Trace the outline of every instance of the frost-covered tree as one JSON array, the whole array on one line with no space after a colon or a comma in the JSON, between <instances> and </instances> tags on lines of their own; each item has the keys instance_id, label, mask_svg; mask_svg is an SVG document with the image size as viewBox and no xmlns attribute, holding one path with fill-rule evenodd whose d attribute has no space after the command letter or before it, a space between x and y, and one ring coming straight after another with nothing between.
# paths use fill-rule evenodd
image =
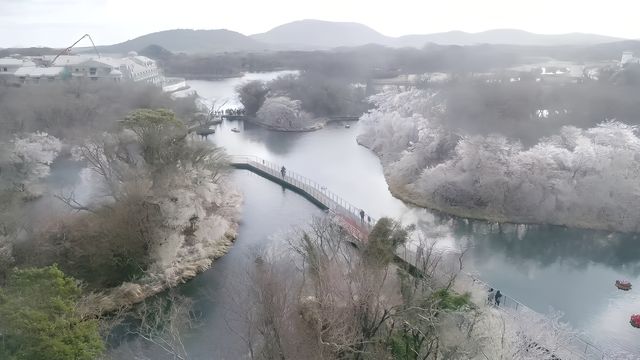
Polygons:
<instances>
[{"instance_id":1,"label":"frost-covered tree","mask_svg":"<svg viewBox=\"0 0 640 360\"><path fill-rule=\"evenodd\" d=\"M287 97L282 96L280 97L273 97L267 98L256 114L257 117L260 122L269 126L281 129L291 130L304 129L314 123L312 116L308 113L302 110L300 101L291 99Z\"/></svg>"},{"instance_id":2,"label":"frost-covered tree","mask_svg":"<svg viewBox=\"0 0 640 360\"><path fill-rule=\"evenodd\" d=\"M59 196L71 209L82 211L84 215L66 224L64 240L69 245L64 248L64 260L61 264L95 285L112 286L139 276L145 271L166 272L168 278L176 275L167 270L178 265L178 259L190 256L206 263L211 263L207 253L218 247L228 225L223 212L227 198L221 185L227 165L224 151L203 140L187 134L184 126L172 112L164 110L139 110L127 116L118 132L103 134L78 147L74 152L86 163L91 175L89 180L94 185L92 197L85 201L74 199L73 193Z\"/></svg>"},{"instance_id":3,"label":"frost-covered tree","mask_svg":"<svg viewBox=\"0 0 640 360\"><path fill-rule=\"evenodd\" d=\"M61 149L62 145L58 139L45 133L32 133L21 136L16 136L8 142L0 143L0 190L5 190L23 192L27 196L39 196L43 191L40 181L44 178L49 175L51 163L54 161Z\"/></svg>"},{"instance_id":4,"label":"frost-covered tree","mask_svg":"<svg viewBox=\"0 0 640 360\"><path fill-rule=\"evenodd\" d=\"M61 142L56 138L44 133L31 133L20 136L16 135L6 142L0 142L0 283L4 278L6 273L14 264L14 244L20 234L25 235L26 228L33 229L33 224L28 225L25 215L27 211L27 201L40 196L44 193L45 189L43 182L50 172L50 166L61 150Z\"/></svg>"},{"instance_id":5,"label":"frost-covered tree","mask_svg":"<svg viewBox=\"0 0 640 360\"><path fill-rule=\"evenodd\" d=\"M593 128L584 129L568 126L562 127L558 134L542 139L531 147L525 147L517 140L510 139L498 134L490 135L465 134L449 127L442 114L447 112L447 103L437 94L419 90L404 92L386 92L373 97L376 108L361 118L366 127L357 141L373 150L381 157L391 189L397 194L414 203L469 217L483 218L499 221L558 224L581 227L633 231L639 231L640 213L635 205L640 201L640 188L635 180L640 173L640 141L636 127L613 121L604 122Z\"/></svg>"}]
</instances>

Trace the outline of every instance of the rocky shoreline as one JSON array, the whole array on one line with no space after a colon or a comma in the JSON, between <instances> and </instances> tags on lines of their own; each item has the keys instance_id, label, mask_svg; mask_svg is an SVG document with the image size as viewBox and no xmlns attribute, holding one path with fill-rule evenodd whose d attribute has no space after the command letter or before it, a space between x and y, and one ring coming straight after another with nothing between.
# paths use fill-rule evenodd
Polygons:
<instances>
[{"instance_id":1,"label":"rocky shoreline","mask_svg":"<svg viewBox=\"0 0 640 360\"><path fill-rule=\"evenodd\" d=\"M85 316L94 317L128 308L164 291L188 281L210 268L214 261L227 253L236 239L239 222L242 197L235 189L227 188L225 192L225 204L226 211L221 215L215 213L208 216L202 221L218 224L213 232L219 234L215 238L191 236L186 236L172 262L165 265L157 264L137 282L126 282L116 287L97 292L90 293L83 298L79 311Z\"/></svg>"}]
</instances>

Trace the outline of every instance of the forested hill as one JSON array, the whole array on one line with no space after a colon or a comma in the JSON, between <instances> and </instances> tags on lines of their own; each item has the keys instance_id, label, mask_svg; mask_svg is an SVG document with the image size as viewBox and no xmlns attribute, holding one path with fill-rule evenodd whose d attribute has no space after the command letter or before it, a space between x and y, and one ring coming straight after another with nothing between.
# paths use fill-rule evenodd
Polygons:
<instances>
[{"instance_id":1,"label":"forested hill","mask_svg":"<svg viewBox=\"0 0 640 360\"><path fill-rule=\"evenodd\" d=\"M278 26L267 32L259 34L251 35L252 38L267 44L276 45L282 48L310 50L313 49L326 49L347 46L358 46L368 44L393 45L393 39L382 34L373 29L362 24L350 22L334 22L315 20L303 20L289 23Z\"/></svg>"},{"instance_id":2,"label":"forested hill","mask_svg":"<svg viewBox=\"0 0 640 360\"><path fill-rule=\"evenodd\" d=\"M223 29L211 30L201 30L178 29L158 32L145 35L117 44L106 46L100 46L99 51L106 53L125 53L131 51L138 51L151 45L158 45L173 52L198 53L215 53L241 51L259 51L267 49L268 46L242 34L232 31Z\"/></svg>"}]
</instances>

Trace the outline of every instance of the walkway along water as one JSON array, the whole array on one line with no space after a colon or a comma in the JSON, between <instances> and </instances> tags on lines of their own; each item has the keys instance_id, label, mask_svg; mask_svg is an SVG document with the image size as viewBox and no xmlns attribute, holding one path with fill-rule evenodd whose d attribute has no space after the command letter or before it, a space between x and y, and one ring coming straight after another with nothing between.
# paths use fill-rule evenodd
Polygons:
<instances>
[{"instance_id":1,"label":"walkway along water","mask_svg":"<svg viewBox=\"0 0 640 360\"><path fill-rule=\"evenodd\" d=\"M229 162L234 168L249 170L267 179L277 183L303 196L320 208L328 212L336 222L358 241L366 241L369 233L376 220L365 215L363 220L360 213L362 209L358 208L331 191L312 180L287 169L283 174L281 165L273 163L255 156L247 155L232 155ZM585 360L606 359L604 352L589 342L579 337L574 338L554 355L556 359L576 359ZM536 312L519 301L504 295L501 304L498 310L525 313L534 313ZM461 274L470 286L486 291L490 288L496 288L485 283L469 274ZM409 266L415 265L416 253L405 248L404 252L396 254L399 259Z\"/></svg>"},{"instance_id":2,"label":"walkway along water","mask_svg":"<svg viewBox=\"0 0 640 360\"><path fill-rule=\"evenodd\" d=\"M372 225L376 223L376 219L372 218L365 213L364 219L360 214L363 209L358 208L324 187L307 178L287 169L284 174L281 172L282 166L273 163L254 156L235 155L230 157L232 167L249 170L265 178L280 184L300 194L316 205L330 214L337 223L355 238L361 241L366 240Z\"/></svg>"}]
</instances>

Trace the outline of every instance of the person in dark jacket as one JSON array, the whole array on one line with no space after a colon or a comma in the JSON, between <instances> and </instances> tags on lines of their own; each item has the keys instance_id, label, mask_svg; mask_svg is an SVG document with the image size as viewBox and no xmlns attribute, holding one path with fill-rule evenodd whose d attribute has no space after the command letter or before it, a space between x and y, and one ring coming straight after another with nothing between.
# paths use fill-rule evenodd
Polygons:
<instances>
[{"instance_id":1,"label":"person in dark jacket","mask_svg":"<svg viewBox=\"0 0 640 360\"><path fill-rule=\"evenodd\" d=\"M495 293L493 288L490 288L488 292L487 303L487 304L492 305L494 301L495 297Z\"/></svg>"},{"instance_id":2,"label":"person in dark jacket","mask_svg":"<svg viewBox=\"0 0 640 360\"><path fill-rule=\"evenodd\" d=\"M501 290L497 290L496 294L495 295L495 302L496 306L499 306L501 301L502 296L503 296L500 291Z\"/></svg>"}]
</instances>

